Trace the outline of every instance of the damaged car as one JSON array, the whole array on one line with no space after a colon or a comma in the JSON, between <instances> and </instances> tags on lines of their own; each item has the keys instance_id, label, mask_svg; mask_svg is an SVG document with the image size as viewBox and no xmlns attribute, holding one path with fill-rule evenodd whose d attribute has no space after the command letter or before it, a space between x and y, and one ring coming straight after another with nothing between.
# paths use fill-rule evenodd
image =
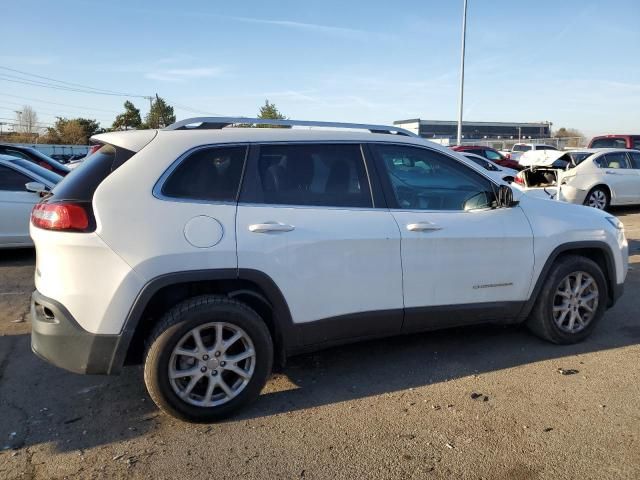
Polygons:
<instances>
[{"instance_id":1,"label":"damaged car","mask_svg":"<svg viewBox=\"0 0 640 480\"><path fill-rule=\"evenodd\" d=\"M536 151L526 152L520 159L520 163L527 168L516 175L515 183L530 194L606 210L610 206L640 204L640 151L621 149L584 149L572 151Z\"/></svg>"}]
</instances>

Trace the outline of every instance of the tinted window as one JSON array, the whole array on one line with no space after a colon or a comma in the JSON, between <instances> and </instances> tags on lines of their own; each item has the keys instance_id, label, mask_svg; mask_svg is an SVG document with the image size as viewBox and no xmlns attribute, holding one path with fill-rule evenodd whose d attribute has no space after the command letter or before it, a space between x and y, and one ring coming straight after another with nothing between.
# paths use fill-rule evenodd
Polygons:
<instances>
[{"instance_id":1,"label":"tinted window","mask_svg":"<svg viewBox=\"0 0 640 480\"><path fill-rule=\"evenodd\" d=\"M616 153L609 153L598 158L596 162L601 168L620 169L624 169L628 168L626 154L622 152Z\"/></svg>"},{"instance_id":2,"label":"tinted window","mask_svg":"<svg viewBox=\"0 0 640 480\"><path fill-rule=\"evenodd\" d=\"M528 145L514 145L512 149L512 151L517 152L523 152L528 151L532 149L532 147Z\"/></svg>"},{"instance_id":3,"label":"tinted window","mask_svg":"<svg viewBox=\"0 0 640 480\"><path fill-rule=\"evenodd\" d=\"M640 150L640 138L636 137L635 137L631 140L633 140L632 144L632 148L639 150Z\"/></svg>"},{"instance_id":4,"label":"tinted window","mask_svg":"<svg viewBox=\"0 0 640 480\"><path fill-rule=\"evenodd\" d=\"M633 170L634 169L640 169L640 153L636 152L630 152L631 161Z\"/></svg>"},{"instance_id":5,"label":"tinted window","mask_svg":"<svg viewBox=\"0 0 640 480\"><path fill-rule=\"evenodd\" d=\"M0 166L0 190L9 191L26 191L25 184L33 181L28 177L10 168L4 166Z\"/></svg>"},{"instance_id":6,"label":"tinted window","mask_svg":"<svg viewBox=\"0 0 640 480\"><path fill-rule=\"evenodd\" d=\"M591 155L593 154L589 152L568 152L568 154L571 158L573 162L575 165L579 165L582 161Z\"/></svg>"},{"instance_id":7,"label":"tinted window","mask_svg":"<svg viewBox=\"0 0 640 480\"><path fill-rule=\"evenodd\" d=\"M52 171L35 164L27 160L21 159L17 159L11 162L18 165L21 167L34 173L55 185L60 181L61 181L63 177Z\"/></svg>"},{"instance_id":8,"label":"tinted window","mask_svg":"<svg viewBox=\"0 0 640 480\"><path fill-rule=\"evenodd\" d=\"M597 139L592 142L591 148L626 148L626 140L622 138L604 138L602 139Z\"/></svg>"},{"instance_id":9,"label":"tinted window","mask_svg":"<svg viewBox=\"0 0 640 480\"><path fill-rule=\"evenodd\" d=\"M491 207L495 199L494 184L470 168L451 158L431 150L413 147L392 145L374 145L379 161L385 169L398 207L405 209L438 210L468 210Z\"/></svg>"},{"instance_id":10,"label":"tinted window","mask_svg":"<svg viewBox=\"0 0 640 480\"><path fill-rule=\"evenodd\" d=\"M243 146L235 147L209 148L196 151L183 160L171 174L162 187L162 194L171 197L216 201L236 201L245 160L247 147Z\"/></svg>"},{"instance_id":11,"label":"tinted window","mask_svg":"<svg viewBox=\"0 0 640 480\"><path fill-rule=\"evenodd\" d=\"M484 150L484 156L490 160L500 160L503 158L502 157L499 153L492 150Z\"/></svg>"},{"instance_id":12,"label":"tinted window","mask_svg":"<svg viewBox=\"0 0 640 480\"><path fill-rule=\"evenodd\" d=\"M321 144L317 145L261 145L258 166L258 171L264 195L264 203L273 204L348 207L372 207L372 200L365 166L359 145L334 145Z\"/></svg>"},{"instance_id":13,"label":"tinted window","mask_svg":"<svg viewBox=\"0 0 640 480\"><path fill-rule=\"evenodd\" d=\"M500 171L500 170L496 165L489 161L485 159L470 155L465 155L468 159L472 161L476 164L487 170L494 171Z\"/></svg>"},{"instance_id":14,"label":"tinted window","mask_svg":"<svg viewBox=\"0 0 640 480\"><path fill-rule=\"evenodd\" d=\"M557 148L553 147L554 146L544 145L537 145L535 149L538 150L557 150Z\"/></svg>"}]
</instances>

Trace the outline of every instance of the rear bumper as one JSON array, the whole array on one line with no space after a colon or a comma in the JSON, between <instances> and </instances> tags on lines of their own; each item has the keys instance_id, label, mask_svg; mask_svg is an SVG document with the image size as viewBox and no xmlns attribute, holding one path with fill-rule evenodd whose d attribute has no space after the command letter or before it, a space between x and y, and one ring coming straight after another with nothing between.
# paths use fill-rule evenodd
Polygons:
<instances>
[{"instance_id":1,"label":"rear bumper","mask_svg":"<svg viewBox=\"0 0 640 480\"><path fill-rule=\"evenodd\" d=\"M40 357L56 366L76 373L89 374L110 374L119 373L122 363L115 361L120 335L109 335L95 334L88 332L82 328L64 306L58 302L42 295L37 290L32 294L31 307L32 329L31 344L33 352Z\"/></svg>"}]
</instances>

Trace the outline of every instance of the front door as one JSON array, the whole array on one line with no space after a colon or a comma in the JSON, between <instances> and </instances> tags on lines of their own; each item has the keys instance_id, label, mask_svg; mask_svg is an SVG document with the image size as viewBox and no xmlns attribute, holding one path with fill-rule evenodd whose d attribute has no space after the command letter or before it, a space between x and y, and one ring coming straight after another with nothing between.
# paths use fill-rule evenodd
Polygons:
<instances>
[{"instance_id":1,"label":"front door","mask_svg":"<svg viewBox=\"0 0 640 480\"><path fill-rule=\"evenodd\" d=\"M382 144L373 146L378 168L382 175L388 201L401 232L405 317L405 326L407 330L457 325L486 320L496 320L515 316L528 296L534 263L532 230L524 213L519 207L505 208L491 208L496 186L486 177L475 170L436 150L406 145Z\"/></svg>"},{"instance_id":2,"label":"front door","mask_svg":"<svg viewBox=\"0 0 640 480\"><path fill-rule=\"evenodd\" d=\"M237 212L238 268L257 270L268 275L280 289L287 303L301 343L308 344L399 332L402 321L402 275L400 255L400 235L394 219L388 210L374 203L368 175L360 144L267 144L259 146L250 156Z\"/></svg>"},{"instance_id":3,"label":"front door","mask_svg":"<svg viewBox=\"0 0 640 480\"><path fill-rule=\"evenodd\" d=\"M25 185L32 181L29 177L6 166L0 166L0 244L9 245L27 245L31 243L29 235L29 230L30 214L33 207L40 199L38 194L26 190Z\"/></svg>"}]
</instances>

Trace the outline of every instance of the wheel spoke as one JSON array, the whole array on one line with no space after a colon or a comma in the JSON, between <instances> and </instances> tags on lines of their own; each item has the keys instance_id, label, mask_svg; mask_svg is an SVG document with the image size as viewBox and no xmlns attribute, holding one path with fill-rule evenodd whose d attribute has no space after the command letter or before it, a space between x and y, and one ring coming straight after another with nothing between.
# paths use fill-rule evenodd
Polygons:
<instances>
[{"instance_id":1,"label":"wheel spoke","mask_svg":"<svg viewBox=\"0 0 640 480\"><path fill-rule=\"evenodd\" d=\"M195 358L199 358L200 356L198 351L196 350L188 350L183 348L177 347L174 351L175 354L181 356L186 356Z\"/></svg>"},{"instance_id":2,"label":"wheel spoke","mask_svg":"<svg viewBox=\"0 0 640 480\"><path fill-rule=\"evenodd\" d=\"M206 392L202 401L206 404L210 403L212 395L216 385L216 383L212 377L208 375L208 384Z\"/></svg>"},{"instance_id":3,"label":"wheel spoke","mask_svg":"<svg viewBox=\"0 0 640 480\"><path fill-rule=\"evenodd\" d=\"M568 326L568 328L571 332L572 331L575 323L576 317L576 312L572 310Z\"/></svg>"},{"instance_id":4,"label":"wheel spoke","mask_svg":"<svg viewBox=\"0 0 640 480\"><path fill-rule=\"evenodd\" d=\"M593 284L593 279L589 277L588 277L584 283L583 283L578 292L580 294L582 293L589 287Z\"/></svg>"},{"instance_id":5,"label":"wheel spoke","mask_svg":"<svg viewBox=\"0 0 640 480\"><path fill-rule=\"evenodd\" d=\"M595 310L589 304L585 303L581 303L580 306L580 308L583 308L589 312L593 312Z\"/></svg>"},{"instance_id":6,"label":"wheel spoke","mask_svg":"<svg viewBox=\"0 0 640 480\"><path fill-rule=\"evenodd\" d=\"M227 356L226 359L229 363L231 363L235 364L241 361L254 356L255 352L251 349L249 349L244 352L233 356Z\"/></svg>"},{"instance_id":7,"label":"wheel spoke","mask_svg":"<svg viewBox=\"0 0 640 480\"><path fill-rule=\"evenodd\" d=\"M192 332L192 336L196 345L196 352L199 353L203 353L207 351L203 343L200 333L200 329L194 329Z\"/></svg>"},{"instance_id":8,"label":"wheel spoke","mask_svg":"<svg viewBox=\"0 0 640 480\"><path fill-rule=\"evenodd\" d=\"M175 379L189 377L193 377L193 376L201 374L200 369L199 367L195 367L187 370L179 370L171 369L169 375L171 379Z\"/></svg>"},{"instance_id":9,"label":"wheel spoke","mask_svg":"<svg viewBox=\"0 0 640 480\"><path fill-rule=\"evenodd\" d=\"M229 340L224 341L223 346L223 350L225 351L243 336L242 332L237 331Z\"/></svg>"},{"instance_id":10,"label":"wheel spoke","mask_svg":"<svg viewBox=\"0 0 640 480\"><path fill-rule=\"evenodd\" d=\"M563 325L569 311L568 309L565 309L557 320L558 325Z\"/></svg>"},{"instance_id":11,"label":"wheel spoke","mask_svg":"<svg viewBox=\"0 0 640 480\"><path fill-rule=\"evenodd\" d=\"M223 376L219 376L217 382L217 383L220 387L225 393L230 398L234 396L234 391L230 388L222 377Z\"/></svg>"},{"instance_id":12,"label":"wheel spoke","mask_svg":"<svg viewBox=\"0 0 640 480\"><path fill-rule=\"evenodd\" d=\"M575 278L575 284L573 291L574 295L577 295L579 292L581 286L582 280L582 273L580 272L578 272Z\"/></svg>"},{"instance_id":13,"label":"wheel spoke","mask_svg":"<svg viewBox=\"0 0 640 480\"><path fill-rule=\"evenodd\" d=\"M250 376L250 374L233 363L232 365L226 365L225 369L232 372L241 377L247 380Z\"/></svg>"},{"instance_id":14,"label":"wheel spoke","mask_svg":"<svg viewBox=\"0 0 640 480\"><path fill-rule=\"evenodd\" d=\"M181 393L181 396L185 397L189 395L197 383L199 382L203 375L200 371L198 374L193 376L188 384Z\"/></svg>"},{"instance_id":15,"label":"wheel spoke","mask_svg":"<svg viewBox=\"0 0 640 480\"><path fill-rule=\"evenodd\" d=\"M216 351L222 351L224 342L223 337L223 325L219 323L218 322L215 326L215 332L216 338L213 350Z\"/></svg>"}]
</instances>

